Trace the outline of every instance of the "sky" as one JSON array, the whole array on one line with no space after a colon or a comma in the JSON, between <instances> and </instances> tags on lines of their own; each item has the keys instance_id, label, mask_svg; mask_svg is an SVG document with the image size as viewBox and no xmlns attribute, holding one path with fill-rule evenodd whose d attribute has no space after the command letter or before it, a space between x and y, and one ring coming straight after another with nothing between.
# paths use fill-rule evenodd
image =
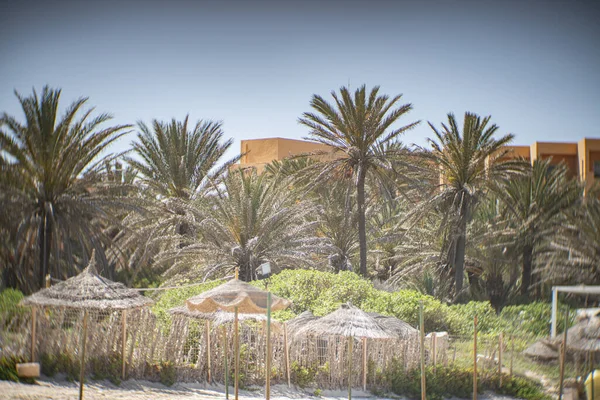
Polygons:
<instances>
[{"instance_id":1,"label":"sky","mask_svg":"<svg viewBox=\"0 0 600 400\"><path fill-rule=\"evenodd\" d=\"M13 90L26 94L45 85L61 89L63 106L84 95L98 112L110 112L116 124L182 119L189 113L191 120L208 119L222 121L226 137L235 139L229 158L240 152L240 140L273 137L301 139L309 134L297 119L310 109L309 103L314 93L329 98L332 89L381 86L380 92L393 96L402 94L402 103L411 103L414 109L399 121L403 125L419 120L424 122L401 138L407 144L425 145L432 132L426 121L438 126L451 111L461 118L465 111L491 116L501 134L514 133L516 145L528 145L536 141L577 141L585 137L600 137L600 1L460 1L456 0L422 1L191 1L12 1L0 3L0 111L23 118ZM114 151L126 150L135 138L135 131L112 147Z\"/></svg>"}]
</instances>

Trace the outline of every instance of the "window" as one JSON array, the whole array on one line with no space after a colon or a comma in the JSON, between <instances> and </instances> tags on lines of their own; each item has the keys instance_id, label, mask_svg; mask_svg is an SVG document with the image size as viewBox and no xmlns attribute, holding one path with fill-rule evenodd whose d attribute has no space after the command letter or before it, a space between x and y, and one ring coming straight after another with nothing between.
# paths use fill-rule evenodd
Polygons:
<instances>
[{"instance_id":1,"label":"window","mask_svg":"<svg viewBox=\"0 0 600 400\"><path fill-rule=\"evenodd\" d=\"M596 160L598 161L594 161L593 166L594 179L595 178L600 178L600 160Z\"/></svg>"}]
</instances>

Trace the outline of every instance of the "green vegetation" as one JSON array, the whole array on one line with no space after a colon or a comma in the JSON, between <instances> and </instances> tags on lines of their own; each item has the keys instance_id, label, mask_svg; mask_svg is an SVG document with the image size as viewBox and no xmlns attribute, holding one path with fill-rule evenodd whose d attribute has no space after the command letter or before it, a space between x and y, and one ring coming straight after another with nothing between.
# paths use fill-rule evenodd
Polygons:
<instances>
[{"instance_id":1,"label":"green vegetation","mask_svg":"<svg viewBox=\"0 0 600 400\"><path fill-rule=\"evenodd\" d=\"M454 367L439 367L434 371L432 367L427 367L426 372L427 388L427 399L439 400L450 397L465 398L471 398L473 391L473 369L452 366ZM508 376L504 375L502 385L499 384L499 378L496 374L492 376L478 376L478 393L490 391L527 400L550 400L550 396L546 395L540 385L529 379L521 377L514 377L510 380ZM406 372L397 366L389 372L388 378L391 383L392 391L397 394L407 396L411 398L419 398L421 393L420 380L420 370L416 369Z\"/></svg>"},{"instance_id":2,"label":"green vegetation","mask_svg":"<svg viewBox=\"0 0 600 400\"><path fill-rule=\"evenodd\" d=\"M36 380L29 378L19 378L17 372L16 368L16 364L25 362L27 361L19 357L12 356L8 357L4 356L0 358L0 380L4 380L16 382L30 383L34 383Z\"/></svg>"}]
</instances>

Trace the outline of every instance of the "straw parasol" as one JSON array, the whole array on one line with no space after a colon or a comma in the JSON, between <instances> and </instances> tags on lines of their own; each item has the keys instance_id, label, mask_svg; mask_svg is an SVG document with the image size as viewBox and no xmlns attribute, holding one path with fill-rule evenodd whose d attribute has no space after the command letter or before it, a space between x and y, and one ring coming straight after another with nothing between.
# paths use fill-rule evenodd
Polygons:
<instances>
[{"instance_id":1,"label":"straw parasol","mask_svg":"<svg viewBox=\"0 0 600 400\"><path fill-rule=\"evenodd\" d=\"M130 289L120 283L114 282L99 276L96 269L95 251L93 251L87 267L78 275L49 288L43 289L27 297L21 301L22 305L37 307L62 307L83 309L84 313L81 357L80 388L79 399L83 398L83 382L88 313L89 310L121 310L123 314L123 354L125 345L126 333L126 310L140 308L151 304L152 300L139 294L136 290ZM123 375L125 368L125 359L123 355ZM32 358L35 352L32 348ZM32 337L34 334L35 330L32 330Z\"/></svg>"},{"instance_id":2,"label":"straw parasol","mask_svg":"<svg viewBox=\"0 0 600 400\"><path fill-rule=\"evenodd\" d=\"M221 311L234 312L235 358L235 399L238 400L239 384L239 335L238 322L240 314L267 314L267 337L266 378L266 398L270 399L270 360L271 354L270 345L271 311L283 310L292 304L289 300L281 298L238 279L238 274L236 269L236 275L234 279L208 291L186 300L186 305L189 310L207 313Z\"/></svg>"},{"instance_id":3,"label":"straw parasol","mask_svg":"<svg viewBox=\"0 0 600 400\"><path fill-rule=\"evenodd\" d=\"M186 304L189 310L211 313L219 310L233 312L237 309L238 314L262 314L266 312L267 308L267 292L245 282L240 281L236 278L208 291L186 300ZM291 305L290 301L271 294L271 311L276 311L284 309Z\"/></svg>"},{"instance_id":4,"label":"straw parasol","mask_svg":"<svg viewBox=\"0 0 600 400\"><path fill-rule=\"evenodd\" d=\"M348 371L348 398L351 399L351 389L352 385L351 378L352 356L353 338L361 338L363 345L363 388L366 389L366 339L389 339L396 336L387 332L379 325L375 319L358 308L347 303L342 305L337 310L321 318L310 321L296 331L295 335L336 336L341 336L348 337L348 350L349 354Z\"/></svg>"},{"instance_id":5,"label":"straw parasol","mask_svg":"<svg viewBox=\"0 0 600 400\"><path fill-rule=\"evenodd\" d=\"M373 312L367 314L373 318L382 329L392 336L402 339L408 337L412 336L416 336L420 333L418 330L406 322L392 316L386 316Z\"/></svg>"},{"instance_id":6,"label":"straw parasol","mask_svg":"<svg viewBox=\"0 0 600 400\"><path fill-rule=\"evenodd\" d=\"M310 311L305 311L294 318L286 322L287 331L293 335L295 335L298 330L313 321L314 321L320 318L316 316Z\"/></svg>"}]
</instances>

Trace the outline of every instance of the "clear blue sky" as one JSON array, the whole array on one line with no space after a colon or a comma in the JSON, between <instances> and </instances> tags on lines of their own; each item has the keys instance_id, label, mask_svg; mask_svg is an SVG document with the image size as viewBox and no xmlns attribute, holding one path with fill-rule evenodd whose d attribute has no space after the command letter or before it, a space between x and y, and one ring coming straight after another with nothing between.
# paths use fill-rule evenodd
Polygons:
<instances>
[{"instance_id":1,"label":"clear blue sky","mask_svg":"<svg viewBox=\"0 0 600 400\"><path fill-rule=\"evenodd\" d=\"M63 103L86 95L97 110L113 113L116 123L134 123L139 120L182 118L223 120L226 136L234 138L236 153L241 139L271 137L303 138L308 132L296 122L301 113L308 110L312 94L326 95L343 85L380 85L382 92L392 95L403 93L403 100L415 106L403 123L421 120L439 124L449 111L460 115L467 111L491 116L504 133L515 133L515 144L529 144L535 141L576 141L584 137L600 137L600 8L597 1L374 1L354 2L332 1L190 1L4 2L0 9L0 111L21 116L13 90L26 94L47 84L63 89ZM425 123L402 138L405 143L423 145L431 132ZM115 147L122 151L134 138L133 134Z\"/></svg>"}]
</instances>

